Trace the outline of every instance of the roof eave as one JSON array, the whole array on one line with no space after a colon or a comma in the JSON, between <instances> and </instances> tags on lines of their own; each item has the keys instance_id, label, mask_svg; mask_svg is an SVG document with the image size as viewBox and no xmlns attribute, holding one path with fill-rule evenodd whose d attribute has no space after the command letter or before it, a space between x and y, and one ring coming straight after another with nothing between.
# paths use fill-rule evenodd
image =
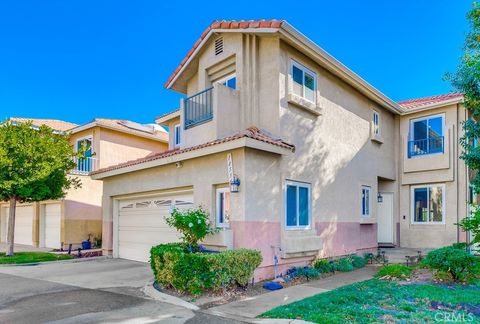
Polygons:
<instances>
[{"instance_id":1,"label":"roof eave","mask_svg":"<svg viewBox=\"0 0 480 324\"><path fill-rule=\"evenodd\" d=\"M465 98L461 97L459 98L455 98L448 100L443 101L424 105L412 108L407 108L403 114L404 115L420 112L433 109L439 108L450 105L463 103Z\"/></svg>"},{"instance_id":2,"label":"roof eave","mask_svg":"<svg viewBox=\"0 0 480 324\"><path fill-rule=\"evenodd\" d=\"M321 65L345 81L350 84L376 102L392 112L398 114L402 114L405 110L394 101L385 95L366 81L335 58L316 44L306 36L289 24L288 22L284 21L281 27L280 32L281 35L288 40L298 45L306 52L312 54L321 62Z\"/></svg>"},{"instance_id":3,"label":"roof eave","mask_svg":"<svg viewBox=\"0 0 480 324\"><path fill-rule=\"evenodd\" d=\"M292 149L276 145L263 142L262 141L246 137L244 137L232 141L202 148L195 150L177 154L168 157L156 159L150 161L142 162L128 166L121 167L117 169L109 170L103 172L90 174L93 180L100 180L114 176L152 168L187 160L241 148L251 148L280 155L292 154Z\"/></svg>"},{"instance_id":4,"label":"roof eave","mask_svg":"<svg viewBox=\"0 0 480 324\"><path fill-rule=\"evenodd\" d=\"M160 142L167 143L168 145L169 141L168 140L154 135L144 134L143 135L140 131L136 132L125 129L118 127L114 127L100 123L96 121L93 121L76 127L69 130L67 131L72 134L78 133L95 127L97 127L104 128L136 136Z\"/></svg>"},{"instance_id":5,"label":"roof eave","mask_svg":"<svg viewBox=\"0 0 480 324\"><path fill-rule=\"evenodd\" d=\"M160 125L163 125L168 126L168 122L174 119L179 118L180 118L180 110L177 110L155 118L155 122Z\"/></svg>"}]
</instances>

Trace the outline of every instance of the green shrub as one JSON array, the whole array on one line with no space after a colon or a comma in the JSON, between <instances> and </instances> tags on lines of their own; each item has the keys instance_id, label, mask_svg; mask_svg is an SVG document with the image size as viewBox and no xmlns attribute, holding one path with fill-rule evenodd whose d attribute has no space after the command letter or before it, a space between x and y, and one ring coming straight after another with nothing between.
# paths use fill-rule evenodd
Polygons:
<instances>
[{"instance_id":1,"label":"green shrub","mask_svg":"<svg viewBox=\"0 0 480 324\"><path fill-rule=\"evenodd\" d=\"M439 281L446 282L450 282L454 281L454 279L451 274L450 272L443 271L441 270L437 270L434 275L434 279L438 280Z\"/></svg>"},{"instance_id":2,"label":"green shrub","mask_svg":"<svg viewBox=\"0 0 480 324\"><path fill-rule=\"evenodd\" d=\"M333 263L332 263L326 259L318 259L313 262L313 268L317 270L318 272L323 273L329 273L334 271L334 268Z\"/></svg>"},{"instance_id":3,"label":"green shrub","mask_svg":"<svg viewBox=\"0 0 480 324\"><path fill-rule=\"evenodd\" d=\"M166 222L169 226L174 228L182 234L181 238L184 244L185 244L193 250L196 250L200 241L207 236L218 232L218 229L210 227L209 215L201 207L196 209L190 209L186 211L181 211L177 209L174 209L170 216L165 218Z\"/></svg>"},{"instance_id":4,"label":"green shrub","mask_svg":"<svg viewBox=\"0 0 480 324\"><path fill-rule=\"evenodd\" d=\"M338 271L345 272L349 272L354 270L354 267L350 258L346 257L342 258L341 258L335 261L335 270Z\"/></svg>"},{"instance_id":5,"label":"green shrub","mask_svg":"<svg viewBox=\"0 0 480 324\"><path fill-rule=\"evenodd\" d=\"M320 276L320 272L316 269L311 267L295 267L294 272L294 276L297 277L305 277L308 279L314 279L319 277Z\"/></svg>"},{"instance_id":6,"label":"green shrub","mask_svg":"<svg viewBox=\"0 0 480 324\"><path fill-rule=\"evenodd\" d=\"M366 259L361 257L357 255L352 255L351 258L352 264L355 269L356 267L356 269L365 267L367 263L367 261Z\"/></svg>"},{"instance_id":7,"label":"green shrub","mask_svg":"<svg viewBox=\"0 0 480 324\"><path fill-rule=\"evenodd\" d=\"M422 265L435 270L447 272L451 274L452 278L456 281L467 281L473 279L479 266L479 259L469 254L466 250L452 246L449 246L430 251L422 262Z\"/></svg>"},{"instance_id":8,"label":"green shrub","mask_svg":"<svg viewBox=\"0 0 480 324\"><path fill-rule=\"evenodd\" d=\"M234 285L246 286L255 269L260 265L262 258L259 251L243 249L225 251L218 253L201 253L197 252L193 253L189 252L185 244L171 243L156 246L151 249L150 263L156 280L163 288L173 288L181 292L187 292L193 295L198 295L207 290L216 290Z\"/></svg>"},{"instance_id":9,"label":"green shrub","mask_svg":"<svg viewBox=\"0 0 480 324\"><path fill-rule=\"evenodd\" d=\"M377 278L388 277L391 279L406 279L410 277L413 269L405 265L399 264L388 264L386 265L385 265L379 270L375 276Z\"/></svg>"}]
</instances>

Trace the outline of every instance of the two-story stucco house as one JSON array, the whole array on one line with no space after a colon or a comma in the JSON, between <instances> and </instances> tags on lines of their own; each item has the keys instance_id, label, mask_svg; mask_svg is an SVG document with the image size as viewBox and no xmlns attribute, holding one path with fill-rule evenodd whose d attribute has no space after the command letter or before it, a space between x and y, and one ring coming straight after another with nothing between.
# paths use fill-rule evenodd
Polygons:
<instances>
[{"instance_id":1,"label":"two-story stucco house","mask_svg":"<svg viewBox=\"0 0 480 324\"><path fill-rule=\"evenodd\" d=\"M147 261L151 245L178 240L178 234L165 224L164 217L175 207L203 206L210 214L212 223L221 228L221 232L205 240L205 244L222 249L245 247L261 250L264 260L256 274L257 279L270 278L277 259L280 271L294 265L301 264L317 256L333 256L370 251L380 244L416 247L432 247L452 242L456 240L455 208L466 212L464 198L467 185L464 167L458 161L459 122L465 118L460 96L455 96L452 102L437 100L435 104L407 102L400 104L394 102L331 56L285 21L217 21L207 28L166 83L166 87L186 95L179 109L156 118L156 122L170 129L169 151L102 169L93 173L93 179L103 180L103 252L121 258ZM440 125L437 120L429 115L443 116ZM453 205L445 211L445 203L451 200Z\"/></svg>"},{"instance_id":2,"label":"two-story stucco house","mask_svg":"<svg viewBox=\"0 0 480 324\"><path fill-rule=\"evenodd\" d=\"M160 127L156 125L141 125L127 120L97 119L83 125L77 125L62 121L55 120L20 118L9 118L10 122L19 123L31 121L34 128L43 125L48 126L59 132L66 132L71 134L70 141L75 150L85 145L88 149L83 159L76 161L76 167L71 172L71 176L78 177L81 181L81 188L69 190L65 198L60 200L18 205L16 210L15 229L15 243L56 249L67 248L70 243L75 248L83 241L87 239L101 239L102 231L102 203L103 185L101 181L94 180L89 176L90 172L136 158L145 157L151 154L165 151L168 146L168 134ZM0 241L6 241L8 221L9 204L0 202Z\"/></svg>"}]
</instances>

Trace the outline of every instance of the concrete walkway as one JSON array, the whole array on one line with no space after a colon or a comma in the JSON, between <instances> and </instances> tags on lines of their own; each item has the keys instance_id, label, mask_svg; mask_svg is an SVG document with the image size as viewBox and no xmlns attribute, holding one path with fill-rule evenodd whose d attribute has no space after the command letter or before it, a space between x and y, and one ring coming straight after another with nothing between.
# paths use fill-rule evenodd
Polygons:
<instances>
[{"instance_id":1,"label":"concrete walkway","mask_svg":"<svg viewBox=\"0 0 480 324\"><path fill-rule=\"evenodd\" d=\"M381 251L385 251L385 255L388 260L389 263L396 263L405 264L406 262L406 256L414 257L417 256L419 251L421 252L424 257L427 253L431 251L431 249L413 248L401 248L395 247L397 248L381 248Z\"/></svg>"},{"instance_id":2,"label":"concrete walkway","mask_svg":"<svg viewBox=\"0 0 480 324\"><path fill-rule=\"evenodd\" d=\"M223 305L211 308L205 311L215 315L239 319L243 319L249 322L261 322L261 320L254 320L255 317L275 307L291 303L321 293L354 283L370 279L378 271L378 267L374 266L369 266L352 272L343 273L339 273L327 278L313 281L300 285L290 287L268 293Z\"/></svg>"},{"instance_id":3,"label":"concrete walkway","mask_svg":"<svg viewBox=\"0 0 480 324\"><path fill-rule=\"evenodd\" d=\"M46 248L39 248L27 245L15 244L14 247L14 252L47 252L52 251L52 249ZM6 252L7 244L3 242L1 242L0 245L0 253L4 253Z\"/></svg>"}]
</instances>

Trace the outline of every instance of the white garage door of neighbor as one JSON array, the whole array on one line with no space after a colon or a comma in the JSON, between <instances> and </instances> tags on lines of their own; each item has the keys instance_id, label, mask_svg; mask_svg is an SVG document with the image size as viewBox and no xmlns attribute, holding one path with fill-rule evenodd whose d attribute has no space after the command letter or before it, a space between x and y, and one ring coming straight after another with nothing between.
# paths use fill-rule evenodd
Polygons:
<instances>
[{"instance_id":1,"label":"white garage door of neighbor","mask_svg":"<svg viewBox=\"0 0 480 324\"><path fill-rule=\"evenodd\" d=\"M33 206L17 206L16 209L15 221L14 242L17 244L32 245L33 243L32 239L33 225ZM6 208L6 228L5 235L8 235L8 222L9 208Z\"/></svg>"},{"instance_id":2,"label":"white garage door of neighbor","mask_svg":"<svg viewBox=\"0 0 480 324\"><path fill-rule=\"evenodd\" d=\"M61 209L60 204L47 204L45 206L44 223L45 247L59 249L61 244L60 240L61 224Z\"/></svg>"},{"instance_id":3,"label":"white garage door of neighbor","mask_svg":"<svg viewBox=\"0 0 480 324\"><path fill-rule=\"evenodd\" d=\"M183 194L179 195L152 197L140 199L125 200L119 201L118 222L118 257L121 258L144 262L148 262L151 247L159 244L179 241L179 233L167 225L164 218L170 214L174 207L181 209L188 209L193 207L193 198L192 194Z\"/></svg>"}]
</instances>

